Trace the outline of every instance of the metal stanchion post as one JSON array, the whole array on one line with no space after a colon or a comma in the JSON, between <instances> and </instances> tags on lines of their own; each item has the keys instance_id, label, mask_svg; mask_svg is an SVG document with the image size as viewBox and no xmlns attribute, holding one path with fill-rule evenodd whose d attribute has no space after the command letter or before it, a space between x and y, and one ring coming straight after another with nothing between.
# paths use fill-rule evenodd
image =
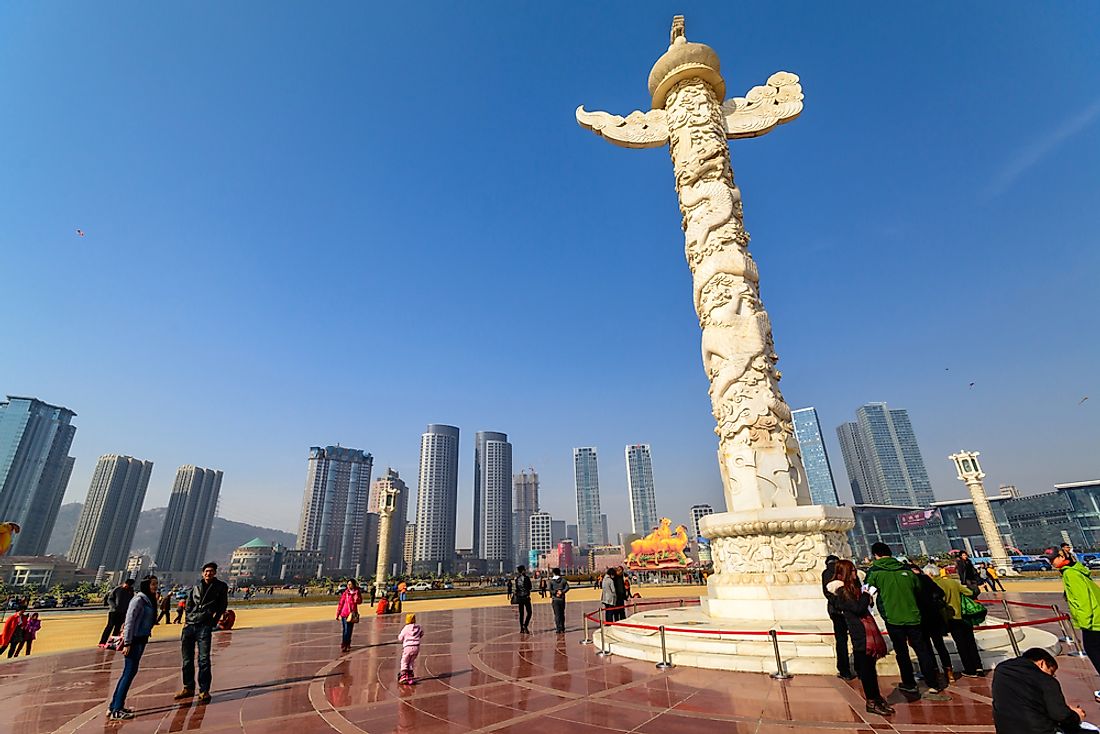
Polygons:
<instances>
[{"instance_id":1,"label":"metal stanchion post","mask_svg":"<svg viewBox=\"0 0 1100 734\"><path fill-rule=\"evenodd\" d=\"M605 628L605 616L601 614L600 621L600 626L599 630L600 634L600 645L596 655L602 657L610 656L612 654L606 645Z\"/></svg>"},{"instance_id":2,"label":"metal stanchion post","mask_svg":"<svg viewBox=\"0 0 1100 734\"><path fill-rule=\"evenodd\" d=\"M1051 605L1052 610L1058 618L1058 623L1061 634L1060 641L1064 643L1071 644L1075 642L1075 640L1072 635L1068 632L1065 624L1065 620L1061 619L1062 615L1060 608L1056 605Z\"/></svg>"},{"instance_id":3,"label":"metal stanchion post","mask_svg":"<svg viewBox=\"0 0 1100 734\"><path fill-rule=\"evenodd\" d=\"M1008 632L1010 644L1014 652L1015 657L1019 657L1021 653L1019 647L1019 645L1017 641L1013 631L1012 622L1008 622L1009 626L1006 627L1006 631Z\"/></svg>"},{"instance_id":4,"label":"metal stanchion post","mask_svg":"<svg viewBox=\"0 0 1100 734\"><path fill-rule=\"evenodd\" d=\"M584 621L584 638L580 642L580 644L585 645L590 645L594 643L590 636L589 631L589 615L581 613Z\"/></svg>"},{"instance_id":5,"label":"metal stanchion post","mask_svg":"<svg viewBox=\"0 0 1100 734\"><path fill-rule=\"evenodd\" d=\"M773 629L768 632L772 641L776 663L776 672L770 675L771 679L784 680L794 677L785 671L781 659L778 641L777 631Z\"/></svg>"},{"instance_id":6,"label":"metal stanchion post","mask_svg":"<svg viewBox=\"0 0 1100 734\"><path fill-rule=\"evenodd\" d=\"M657 669L667 669L673 667L672 663L669 661L667 652L666 643L665 629L664 625L660 625L659 630L661 646L661 661L655 665Z\"/></svg>"},{"instance_id":7,"label":"metal stanchion post","mask_svg":"<svg viewBox=\"0 0 1100 734\"><path fill-rule=\"evenodd\" d=\"M635 599L633 602L633 610L632 615L636 615L637 613L637 602Z\"/></svg>"}]
</instances>

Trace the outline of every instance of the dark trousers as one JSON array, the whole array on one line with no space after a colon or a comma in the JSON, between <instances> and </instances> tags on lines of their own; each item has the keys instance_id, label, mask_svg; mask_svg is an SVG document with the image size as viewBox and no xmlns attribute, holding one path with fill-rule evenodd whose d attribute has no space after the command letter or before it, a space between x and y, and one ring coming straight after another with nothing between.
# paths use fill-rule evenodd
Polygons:
<instances>
[{"instance_id":1,"label":"dark trousers","mask_svg":"<svg viewBox=\"0 0 1100 734\"><path fill-rule=\"evenodd\" d=\"M353 632L355 624L350 621L348 617L341 617L342 631L341 643L343 648L347 648L350 647Z\"/></svg>"},{"instance_id":2,"label":"dark trousers","mask_svg":"<svg viewBox=\"0 0 1100 734\"><path fill-rule=\"evenodd\" d=\"M11 658L17 655L24 642L24 633L22 629L17 627L13 632L12 636L7 646L8 652L7 657ZM0 652L4 652L2 648L0 648Z\"/></svg>"},{"instance_id":3,"label":"dark trousers","mask_svg":"<svg viewBox=\"0 0 1100 734\"><path fill-rule=\"evenodd\" d=\"M183 687L194 690L195 686L195 659L197 646L198 668L198 685L200 692L209 692L212 679L210 655L211 646L212 626L186 624L183 629L181 635L182 669Z\"/></svg>"},{"instance_id":4,"label":"dark trousers","mask_svg":"<svg viewBox=\"0 0 1100 734\"><path fill-rule=\"evenodd\" d=\"M1100 631L1081 629L1081 633L1083 648L1096 670L1100 673Z\"/></svg>"},{"instance_id":5,"label":"dark trousers","mask_svg":"<svg viewBox=\"0 0 1100 734\"><path fill-rule=\"evenodd\" d=\"M125 611L120 612L109 612L107 623L102 633L99 645L105 644L110 636L117 636L121 634L121 629L125 619Z\"/></svg>"},{"instance_id":6,"label":"dark trousers","mask_svg":"<svg viewBox=\"0 0 1100 734\"><path fill-rule=\"evenodd\" d=\"M25 639L17 643L14 648L14 657L18 657L25 646L26 655L29 656L31 653L33 638L25 638Z\"/></svg>"},{"instance_id":7,"label":"dark trousers","mask_svg":"<svg viewBox=\"0 0 1100 734\"><path fill-rule=\"evenodd\" d=\"M162 618L166 624L171 624L170 613L170 609L162 609L157 617L156 624L158 624L161 622Z\"/></svg>"},{"instance_id":8,"label":"dark trousers","mask_svg":"<svg viewBox=\"0 0 1100 734\"><path fill-rule=\"evenodd\" d=\"M961 620L950 620L949 630L954 642L962 664L964 673L976 673L983 668L980 654L971 625Z\"/></svg>"},{"instance_id":9,"label":"dark trousers","mask_svg":"<svg viewBox=\"0 0 1100 734\"><path fill-rule=\"evenodd\" d=\"M991 591L996 591L998 586L1000 587L1000 591L1004 592L1007 591L999 579L990 577L990 583L989 581Z\"/></svg>"},{"instance_id":10,"label":"dark trousers","mask_svg":"<svg viewBox=\"0 0 1100 734\"><path fill-rule=\"evenodd\" d=\"M834 615L829 615L833 625L833 629L836 651L837 669L838 673L846 677L851 677L851 667L849 659L849 630L847 624L842 616Z\"/></svg>"},{"instance_id":11,"label":"dark trousers","mask_svg":"<svg viewBox=\"0 0 1100 734\"><path fill-rule=\"evenodd\" d=\"M517 606L518 610L520 631L527 631L532 614L531 597L517 597Z\"/></svg>"},{"instance_id":12,"label":"dark trousers","mask_svg":"<svg viewBox=\"0 0 1100 734\"><path fill-rule=\"evenodd\" d=\"M557 632L565 632L565 599L560 597L554 597L551 601L555 623L555 628Z\"/></svg>"},{"instance_id":13,"label":"dark trousers","mask_svg":"<svg viewBox=\"0 0 1100 734\"><path fill-rule=\"evenodd\" d=\"M916 683L912 662L909 654L908 645L912 647L918 658L918 665L926 682L930 687L941 688L936 663L923 631L919 625L895 625L886 623L887 632L893 646L903 685L908 688L916 688Z\"/></svg>"},{"instance_id":14,"label":"dark trousers","mask_svg":"<svg viewBox=\"0 0 1100 734\"><path fill-rule=\"evenodd\" d=\"M864 692L866 701L876 701L882 699L878 683L876 661L870 658L862 651L853 649L855 664ZM847 642L844 647L847 648Z\"/></svg>"},{"instance_id":15,"label":"dark trousers","mask_svg":"<svg viewBox=\"0 0 1100 734\"><path fill-rule=\"evenodd\" d=\"M125 659L123 672L116 686L109 710L116 711L123 709L129 689L139 669L140 661L149 639L134 638L131 643L129 655Z\"/></svg>"},{"instance_id":16,"label":"dark trousers","mask_svg":"<svg viewBox=\"0 0 1100 734\"><path fill-rule=\"evenodd\" d=\"M941 670L943 670L946 678L946 669L952 667L950 655L947 649L943 635L939 634L937 630L926 630L925 634L929 644L938 656Z\"/></svg>"},{"instance_id":17,"label":"dark trousers","mask_svg":"<svg viewBox=\"0 0 1100 734\"><path fill-rule=\"evenodd\" d=\"M185 608L179 607L177 611L174 623L178 624L182 624Z\"/></svg>"}]
</instances>

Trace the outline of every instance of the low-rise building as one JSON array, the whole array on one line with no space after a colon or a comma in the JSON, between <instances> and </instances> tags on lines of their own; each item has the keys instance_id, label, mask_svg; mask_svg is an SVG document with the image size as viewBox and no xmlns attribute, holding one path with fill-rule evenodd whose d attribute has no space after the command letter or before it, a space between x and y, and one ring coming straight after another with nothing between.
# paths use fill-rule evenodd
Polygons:
<instances>
[{"instance_id":1,"label":"low-rise building","mask_svg":"<svg viewBox=\"0 0 1100 734\"><path fill-rule=\"evenodd\" d=\"M306 550L288 549L283 553L281 570L279 574L280 579L287 582L303 581L314 578L320 578L323 574L324 552L320 550Z\"/></svg>"},{"instance_id":2,"label":"low-rise building","mask_svg":"<svg viewBox=\"0 0 1100 734\"><path fill-rule=\"evenodd\" d=\"M285 547L280 544L264 541L258 537L234 550L231 556L230 566L227 577L235 581L247 580L264 581L279 578L282 569L283 557L286 551Z\"/></svg>"},{"instance_id":3,"label":"low-rise building","mask_svg":"<svg viewBox=\"0 0 1100 734\"><path fill-rule=\"evenodd\" d=\"M9 586L38 586L47 588L59 585L69 587L83 582L96 583L97 570L82 568L60 556L0 556L0 576Z\"/></svg>"}]
</instances>

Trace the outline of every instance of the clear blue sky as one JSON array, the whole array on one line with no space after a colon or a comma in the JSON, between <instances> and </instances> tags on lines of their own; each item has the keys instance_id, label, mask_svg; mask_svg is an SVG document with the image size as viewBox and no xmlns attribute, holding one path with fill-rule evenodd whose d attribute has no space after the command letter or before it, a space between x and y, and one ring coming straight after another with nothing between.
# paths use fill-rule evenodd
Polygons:
<instances>
[{"instance_id":1,"label":"clear blue sky","mask_svg":"<svg viewBox=\"0 0 1100 734\"><path fill-rule=\"evenodd\" d=\"M1100 475L1100 414L1097 213L1100 200L1100 6L1093 2L1045 4L653 3L396 3L374 12L365 3L9 4L0 5L0 390L63 404L76 411L75 470L66 501L83 501L97 455L118 451L156 462L146 507L165 505L176 467L189 462L225 470L221 514L234 519L296 529L309 446L339 443L372 451L379 471L392 464L415 487L419 435L429 421L459 425L462 432L459 543L470 537L473 432L505 430L514 443L515 469L533 465L543 474L543 507L573 521L571 447L599 446L602 493L613 533L628 526L623 445L652 443L659 510L682 522L693 502L722 503L705 380L667 153L616 149L575 125L576 105L622 113L648 106L647 71L666 46L671 15L686 13L688 37L717 49L731 93L741 93L781 68L800 74L807 95L802 118L762 139L734 142L733 157L791 406L819 408L842 496L850 495L833 428L869 400L909 409L938 497L962 494L945 456L962 448L981 450L992 489L1006 481L1029 493Z\"/></svg>"}]
</instances>

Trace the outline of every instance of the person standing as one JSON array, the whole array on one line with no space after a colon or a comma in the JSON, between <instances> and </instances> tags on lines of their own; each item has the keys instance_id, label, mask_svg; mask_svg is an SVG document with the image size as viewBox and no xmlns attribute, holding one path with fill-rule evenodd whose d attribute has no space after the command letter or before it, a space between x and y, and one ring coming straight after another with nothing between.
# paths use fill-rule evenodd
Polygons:
<instances>
[{"instance_id":1,"label":"person standing","mask_svg":"<svg viewBox=\"0 0 1100 734\"><path fill-rule=\"evenodd\" d=\"M946 609L949 616L947 628L953 639L962 664L963 676L976 677L985 675L980 655L971 624L962 618L961 596L972 596L972 591L953 578L949 577L935 578L936 583L944 593Z\"/></svg>"},{"instance_id":2,"label":"person standing","mask_svg":"<svg viewBox=\"0 0 1100 734\"><path fill-rule=\"evenodd\" d=\"M869 619L878 637L877 626L870 614L871 599L869 594L862 590L854 564L849 561L837 559L834 564L832 579L826 583L826 592L830 594L830 602L844 620L851 638L855 664L865 696L867 712L887 716L896 712L882 696L879 688L877 676L877 661L879 652L868 649L868 630L864 620ZM885 645L882 641L881 653L885 654Z\"/></svg>"},{"instance_id":3,"label":"person standing","mask_svg":"<svg viewBox=\"0 0 1100 734\"><path fill-rule=\"evenodd\" d=\"M362 602L362 596L357 582L353 579L349 579L339 598L336 616L342 623L341 653L346 653L350 651L352 634L355 626L360 620L360 615L358 607Z\"/></svg>"},{"instance_id":4,"label":"person standing","mask_svg":"<svg viewBox=\"0 0 1100 734\"><path fill-rule=\"evenodd\" d=\"M540 598L546 598L547 592L547 581L545 577L541 577L539 583L539 588Z\"/></svg>"},{"instance_id":5,"label":"person standing","mask_svg":"<svg viewBox=\"0 0 1100 734\"><path fill-rule=\"evenodd\" d=\"M370 596L370 606L373 607L376 605L377 599L377 583L373 583L369 586Z\"/></svg>"},{"instance_id":6,"label":"person standing","mask_svg":"<svg viewBox=\"0 0 1100 734\"><path fill-rule=\"evenodd\" d=\"M956 562L956 569L960 583L974 591L973 595L976 599L980 591L978 573L967 552L963 551L959 555Z\"/></svg>"},{"instance_id":7,"label":"person standing","mask_svg":"<svg viewBox=\"0 0 1100 734\"><path fill-rule=\"evenodd\" d=\"M159 595L159 613L156 622L158 625L163 618L165 624L171 624L171 594L167 592Z\"/></svg>"},{"instance_id":8,"label":"person standing","mask_svg":"<svg viewBox=\"0 0 1100 734\"><path fill-rule=\"evenodd\" d=\"M26 622L28 618L26 608L21 608L15 613L6 619L0 632L0 655L7 649L9 658L13 657L17 647L24 639Z\"/></svg>"},{"instance_id":9,"label":"person standing","mask_svg":"<svg viewBox=\"0 0 1100 734\"><path fill-rule=\"evenodd\" d=\"M396 588L399 601L402 602L406 601L407 597L407 583L402 579Z\"/></svg>"},{"instance_id":10,"label":"person standing","mask_svg":"<svg viewBox=\"0 0 1100 734\"><path fill-rule=\"evenodd\" d=\"M555 629L557 633L561 634L565 632L565 614L566 596L569 590L569 583L561 574L560 568L553 568L551 580L548 585L548 589L551 595L551 601L555 623Z\"/></svg>"},{"instance_id":11,"label":"person standing","mask_svg":"<svg viewBox=\"0 0 1100 734\"><path fill-rule=\"evenodd\" d=\"M38 612L35 612L30 614L22 624L22 639L14 643L12 653L9 657L18 657L25 646L27 656L31 655L32 644L36 637L38 631L41 627L41 623Z\"/></svg>"},{"instance_id":12,"label":"person standing","mask_svg":"<svg viewBox=\"0 0 1100 734\"><path fill-rule=\"evenodd\" d=\"M991 591L996 591L999 586L1001 592L1007 591L1000 580L999 574L995 565L990 565L988 571L990 582L990 587Z\"/></svg>"},{"instance_id":13,"label":"person standing","mask_svg":"<svg viewBox=\"0 0 1100 734\"><path fill-rule=\"evenodd\" d=\"M228 586L216 576L218 565L211 561L203 566L201 579L187 592L185 622L181 635L183 687L174 700L182 700L195 696L195 660L197 647L199 703L207 703L211 700L210 689L212 678L210 655L212 632L228 605Z\"/></svg>"},{"instance_id":14,"label":"person standing","mask_svg":"<svg viewBox=\"0 0 1100 734\"><path fill-rule=\"evenodd\" d=\"M921 629L921 617L916 597L919 582L909 567L893 557L889 546L881 542L875 542L871 549L875 558L866 577L866 584L878 590L878 608L885 622L888 634L893 645L901 679L899 690L910 695L920 694L907 646L911 646L917 655L919 667L929 689L925 696L928 700L945 701L951 699L942 693L943 686L939 681L939 673L930 648Z\"/></svg>"},{"instance_id":15,"label":"person standing","mask_svg":"<svg viewBox=\"0 0 1100 734\"><path fill-rule=\"evenodd\" d=\"M1073 625L1081 630L1082 646L1097 672L1100 673L1100 588L1091 578L1091 571L1080 561L1072 562L1066 556L1060 556L1054 559L1054 566L1061 574L1065 593Z\"/></svg>"},{"instance_id":16,"label":"person standing","mask_svg":"<svg viewBox=\"0 0 1100 734\"><path fill-rule=\"evenodd\" d=\"M517 575L514 582L514 594L519 616L520 632L530 634L529 625L532 614L531 599L532 583L525 566L521 565L517 567Z\"/></svg>"},{"instance_id":17,"label":"person standing","mask_svg":"<svg viewBox=\"0 0 1100 734\"><path fill-rule=\"evenodd\" d=\"M182 624L185 611L186 611L186 597L185 597L178 600L176 614L174 622L177 624Z\"/></svg>"},{"instance_id":18,"label":"person standing","mask_svg":"<svg viewBox=\"0 0 1100 734\"><path fill-rule=\"evenodd\" d=\"M841 559L835 555L828 555L825 560L825 567L821 576L823 594L827 600L827 611L833 626L836 654L837 676L845 680L852 680L856 678L852 671L849 656L849 627L844 614L836 604L835 597L828 589L828 583L834 580L836 563Z\"/></svg>"},{"instance_id":19,"label":"person standing","mask_svg":"<svg viewBox=\"0 0 1100 734\"><path fill-rule=\"evenodd\" d=\"M615 592L615 600L614 621L620 621L625 620L626 616L625 606L628 596L624 570L621 566L614 567L612 576Z\"/></svg>"},{"instance_id":20,"label":"person standing","mask_svg":"<svg viewBox=\"0 0 1100 734\"><path fill-rule=\"evenodd\" d=\"M614 581L614 568L608 567L601 583L601 594L600 601L604 608L605 618L605 622L612 623L616 620L615 610L613 608L616 603L616 593Z\"/></svg>"},{"instance_id":21,"label":"person standing","mask_svg":"<svg viewBox=\"0 0 1100 734\"><path fill-rule=\"evenodd\" d=\"M125 614L122 633L123 639L122 651L125 659L124 668L109 706L107 719L110 721L134 719L134 711L125 707L126 698L131 685L138 671L141 659L156 621L157 613L157 596L158 578L150 575L141 581L139 593L133 596Z\"/></svg>"},{"instance_id":22,"label":"person standing","mask_svg":"<svg viewBox=\"0 0 1100 734\"><path fill-rule=\"evenodd\" d=\"M398 638L402 645L402 654L398 679L399 683L407 685L416 685L414 670L415 662L419 654L420 645L423 635L423 629L416 621L415 613L408 613L406 617L406 624L399 633Z\"/></svg>"},{"instance_id":23,"label":"person standing","mask_svg":"<svg viewBox=\"0 0 1100 734\"><path fill-rule=\"evenodd\" d=\"M916 595L917 603L921 618L921 628L928 644L938 656L944 684L949 686L954 673L949 652L946 647L944 638L948 633L945 594L942 588L936 584L931 575L927 573L914 563L910 566L919 581Z\"/></svg>"},{"instance_id":24,"label":"person standing","mask_svg":"<svg viewBox=\"0 0 1100 734\"><path fill-rule=\"evenodd\" d=\"M134 595L134 579L128 579L111 591L107 598L108 612L108 619L98 643L100 647L105 647L109 637L119 636L129 604Z\"/></svg>"},{"instance_id":25,"label":"person standing","mask_svg":"<svg viewBox=\"0 0 1100 734\"><path fill-rule=\"evenodd\" d=\"M1077 732L1086 714L1081 707L1067 705L1062 690L1055 677L1058 667L1057 660L1042 648L1030 648L1019 657L1002 662L995 667L992 685L992 706L996 734L1053 734L1057 731Z\"/></svg>"}]
</instances>

